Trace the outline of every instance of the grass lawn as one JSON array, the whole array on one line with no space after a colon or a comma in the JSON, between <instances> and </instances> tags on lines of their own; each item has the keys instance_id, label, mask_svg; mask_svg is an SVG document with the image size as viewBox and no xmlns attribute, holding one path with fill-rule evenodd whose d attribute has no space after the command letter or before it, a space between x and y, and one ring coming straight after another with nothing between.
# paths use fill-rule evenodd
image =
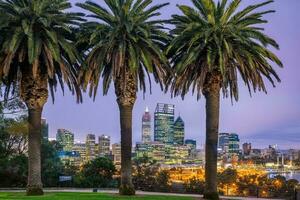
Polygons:
<instances>
[{"instance_id":1,"label":"grass lawn","mask_svg":"<svg viewBox=\"0 0 300 200\"><path fill-rule=\"evenodd\" d=\"M115 195L108 194L94 193L71 193L67 192L55 193L47 193L43 196L33 197L24 196L26 195L23 193L14 193L0 192L0 200L17 200L21 199L28 200L195 200L195 198L190 197L186 197L164 196L142 196L126 197Z\"/></svg>"}]
</instances>

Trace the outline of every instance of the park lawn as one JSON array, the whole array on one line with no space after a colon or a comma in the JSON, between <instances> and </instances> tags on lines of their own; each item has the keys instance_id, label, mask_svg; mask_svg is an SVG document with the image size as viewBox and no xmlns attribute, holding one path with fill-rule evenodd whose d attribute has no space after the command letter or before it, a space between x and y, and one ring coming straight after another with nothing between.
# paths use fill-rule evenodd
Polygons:
<instances>
[{"instance_id":1,"label":"park lawn","mask_svg":"<svg viewBox=\"0 0 300 200\"><path fill-rule=\"evenodd\" d=\"M21 193L15 192L17 193L5 192L0 192L0 200L18 200L22 199L27 200L195 200L195 198L189 197L164 196L153 196L139 195L132 197L129 196L127 197L110 194L96 193L73 193L69 192L51 193L47 193L43 196L29 197L24 194L25 193Z\"/></svg>"}]
</instances>

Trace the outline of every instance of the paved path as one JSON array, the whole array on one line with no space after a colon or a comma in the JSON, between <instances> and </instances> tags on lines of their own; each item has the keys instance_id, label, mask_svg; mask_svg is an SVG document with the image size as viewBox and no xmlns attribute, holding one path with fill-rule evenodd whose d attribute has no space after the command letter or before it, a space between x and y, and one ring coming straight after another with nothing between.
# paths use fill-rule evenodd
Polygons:
<instances>
[{"instance_id":1,"label":"paved path","mask_svg":"<svg viewBox=\"0 0 300 200\"><path fill-rule=\"evenodd\" d=\"M163 195L170 196L176 196L189 197L202 198L202 195L188 194L184 194L168 193L150 192L141 191L137 191L136 194L139 195L152 195L157 196L155 195L161 196L165 196ZM81 192L83 193L88 192L92 192L92 189L68 189L58 188L60 189L54 188L45 188L44 191L47 192ZM267 200L269 199L261 198L243 197L227 197L223 196L221 197L222 199L235 200L233 199L240 200ZM101 189L97 192L112 194L117 194L118 192L118 190L109 190ZM23 189L18 189L14 190L8 189L0 189L0 192L25 192L25 190Z\"/></svg>"}]
</instances>

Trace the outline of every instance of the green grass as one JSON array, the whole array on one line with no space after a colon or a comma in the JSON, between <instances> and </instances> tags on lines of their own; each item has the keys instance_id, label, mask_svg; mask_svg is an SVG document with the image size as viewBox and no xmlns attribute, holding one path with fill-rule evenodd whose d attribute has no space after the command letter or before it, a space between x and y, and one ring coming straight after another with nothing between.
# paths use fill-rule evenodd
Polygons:
<instances>
[{"instance_id":1,"label":"green grass","mask_svg":"<svg viewBox=\"0 0 300 200\"><path fill-rule=\"evenodd\" d=\"M26 196L24 193L9 193L5 192L5 193L0 192L0 200L18 200L22 199L27 200L193 200L196 198L188 197L164 196L144 196L140 195L132 197L127 197L109 194L93 193L71 193L67 192L55 193L47 193L43 196L31 197Z\"/></svg>"}]
</instances>

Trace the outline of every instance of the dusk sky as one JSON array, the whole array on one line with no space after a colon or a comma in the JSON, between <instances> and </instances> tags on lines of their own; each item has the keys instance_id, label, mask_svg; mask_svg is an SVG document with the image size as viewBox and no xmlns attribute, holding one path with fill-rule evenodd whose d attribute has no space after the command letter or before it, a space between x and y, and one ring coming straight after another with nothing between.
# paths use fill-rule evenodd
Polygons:
<instances>
[{"instance_id":1,"label":"dusk sky","mask_svg":"<svg viewBox=\"0 0 300 200\"><path fill-rule=\"evenodd\" d=\"M268 94L261 93L257 93L250 97L244 84L240 83L240 100L231 104L231 99L221 99L221 103L220 132L234 132L240 135L241 143L246 142L251 142L254 147L263 148L270 144L278 144L279 148L283 149L292 148L300 148L300 69L299 65L300 59L300 0L277 0L266 8L278 11L267 16L269 23L265 25L266 33L275 39L280 45L280 50L274 52L280 57L284 64L284 69L279 69L276 65L275 68L283 81L274 88L268 83ZM112 143L119 142L120 138L119 113L113 86L111 89L108 96L102 96L101 86L100 84L98 95L94 103L85 93L83 104L78 105L72 95L66 91L65 96L62 96L60 91L57 91L55 104L52 104L50 98L44 110L43 117L47 119L50 129L50 137L54 137L58 128L63 128L71 130L75 135L75 140L85 141L86 134L92 133L98 136L103 134L111 136ZM160 91L159 87L154 86L152 96L148 92L145 97L140 92L134 109L133 118L133 133L134 143L141 140L141 119L146 106L148 105L153 118L153 113L158 102L165 103L170 103L175 105L176 117L179 113L185 122L185 137L189 139L197 139L198 147L205 142L205 99L196 100L196 96L187 95L183 102L180 97L172 99L169 93L165 94ZM171 2L171 5L161 10L162 14L162 18L168 18L175 13L179 13L176 4L190 4L190 0L154 0L154 3L158 3ZM244 0L243 5L261 2L261 0ZM74 3L80 1L70 0ZM98 0L94 2L102 2L102 0Z\"/></svg>"}]
</instances>

